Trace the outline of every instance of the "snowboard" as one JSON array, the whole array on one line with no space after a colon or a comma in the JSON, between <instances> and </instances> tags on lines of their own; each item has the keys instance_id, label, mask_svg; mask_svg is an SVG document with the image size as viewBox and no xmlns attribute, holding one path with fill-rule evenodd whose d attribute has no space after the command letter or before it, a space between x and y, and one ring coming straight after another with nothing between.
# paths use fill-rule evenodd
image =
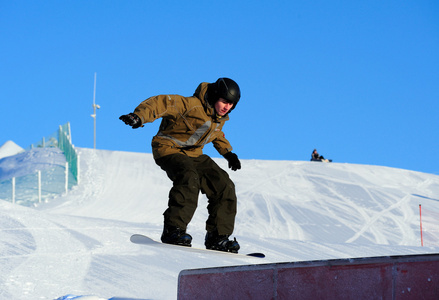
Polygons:
<instances>
[{"instance_id":1,"label":"snowboard","mask_svg":"<svg viewBox=\"0 0 439 300\"><path fill-rule=\"evenodd\" d=\"M247 256L251 257L264 258L265 254L257 252L255 253L250 253L244 254L225 252L223 251L211 250L199 248L184 246L177 245L167 244L154 240L147 236L140 234L135 234L130 237L130 240L132 243L139 244L169 248L186 251L204 254L213 254L239 256Z\"/></svg>"}]
</instances>

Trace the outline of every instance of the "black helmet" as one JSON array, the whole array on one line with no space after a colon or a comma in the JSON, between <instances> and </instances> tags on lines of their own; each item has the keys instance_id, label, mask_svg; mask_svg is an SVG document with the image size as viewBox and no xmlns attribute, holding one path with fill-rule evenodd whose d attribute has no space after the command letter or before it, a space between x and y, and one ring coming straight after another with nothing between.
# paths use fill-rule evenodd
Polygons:
<instances>
[{"instance_id":1,"label":"black helmet","mask_svg":"<svg viewBox=\"0 0 439 300\"><path fill-rule=\"evenodd\" d=\"M229 102L234 104L233 108L235 108L240 99L240 89L237 83L231 79L223 77L224 78L220 78L214 83L209 84L208 91L208 101L211 106L214 106L215 102L221 97Z\"/></svg>"}]
</instances>

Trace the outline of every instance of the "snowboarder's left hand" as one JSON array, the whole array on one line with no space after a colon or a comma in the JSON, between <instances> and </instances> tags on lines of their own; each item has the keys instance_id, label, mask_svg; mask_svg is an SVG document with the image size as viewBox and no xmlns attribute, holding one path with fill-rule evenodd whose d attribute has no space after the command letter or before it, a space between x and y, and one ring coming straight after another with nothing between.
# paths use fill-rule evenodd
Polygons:
<instances>
[{"instance_id":1,"label":"snowboarder's left hand","mask_svg":"<svg viewBox=\"0 0 439 300\"><path fill-rule=\"evenodd\" d=\"M225 154L224 157L228 162L229 168L233 170L234 171L241 169L241 165L240 161L235 153L229 152Z\"/></svg>"},{"instance_id":2,"label":"snowboarder's left hand","mask_svg":"<svg viewBox=\"0 0 439 300\"><path fill-rule=\"evenodd\" d=\"M137 115L133 113L128 113L130 114L120 116L119 119L122 120L125 124L131 126L134 130L142 125L142 123L140 119Z\"/></svg>"}]
</instances>

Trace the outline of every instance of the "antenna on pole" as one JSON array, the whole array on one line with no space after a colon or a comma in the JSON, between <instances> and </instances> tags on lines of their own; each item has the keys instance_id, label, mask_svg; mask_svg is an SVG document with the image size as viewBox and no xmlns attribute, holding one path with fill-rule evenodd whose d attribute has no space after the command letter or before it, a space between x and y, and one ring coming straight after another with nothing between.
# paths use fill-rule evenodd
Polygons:
<instances>
[{"instance_id":1,"label":"antenna on pole","mask_svg":"<svg viewBox=\"0 0 439 300\"><path fill-rule=\"evenodd\" d=\"M94 120L94 149L96 149L96 109L98 109L101 107L95 103L96 91L96 71L94 74L94 83L93 100L93 113L91 116Z\"/></svg>"}]
</instances>

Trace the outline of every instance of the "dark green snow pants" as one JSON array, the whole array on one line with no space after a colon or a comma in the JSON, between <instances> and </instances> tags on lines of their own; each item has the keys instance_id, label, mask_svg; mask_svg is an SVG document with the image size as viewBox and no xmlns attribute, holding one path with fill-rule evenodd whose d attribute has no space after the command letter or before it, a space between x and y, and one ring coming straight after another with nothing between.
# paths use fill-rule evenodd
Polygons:
<instances>
[{"instance_id":1,"label":"dark green snow pants","mask_svg":"<svg viewBox=\"0 0 439 300\"><path fill-rule=\"evenodd\" d=\"M170 189L168 207L164 213L164 224L178 227L182 229L186 229L194 214L197 207L200 190L208 199L208 205L207 207L209 216L206 222L206 230L209 232L217 230L219 235L231 235L234 229L234 225L237 207L237 201L234 184L229 177L228 173L222 169L207 155L202 155L198 157L192 157L182 154L173 154L156 159L156 162L167 174L169 178L173 181L173 187Z\"/></svg>"}]
</instances>

